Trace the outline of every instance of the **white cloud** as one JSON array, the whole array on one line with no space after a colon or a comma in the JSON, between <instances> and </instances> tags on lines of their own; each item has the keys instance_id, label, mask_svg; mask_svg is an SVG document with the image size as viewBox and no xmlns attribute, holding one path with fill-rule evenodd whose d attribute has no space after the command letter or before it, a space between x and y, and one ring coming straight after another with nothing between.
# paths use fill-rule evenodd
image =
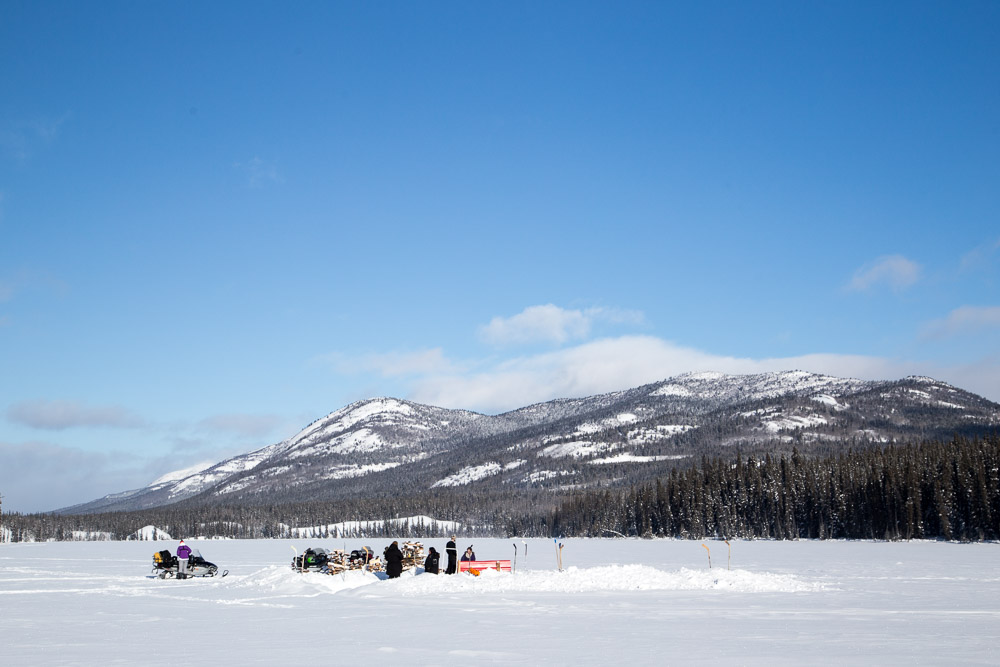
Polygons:
<instances>
[{"instance_id":1,"label":"white cloud","mask_svg":"<svg viewBox=\"0 0 1000 667\"><path fill-rule=\"evenodd\" d=\"M990 265L994 258L1000 250L1000 238L982 245L965 254L960 261L960 271L973 271Z\"/></svg>"},{"instance_id":2,"label":"white cloud","mask_svg":"<svg viewBox=\"0 0 1000 667\"><path fill-rule=\"evenodd\" d=\"M841 355L819 355L761 360L715 355L650 336L624 336L593 341L562 350L504 361L486 370L468 374L433 375L420 378L413 386L411 397L415 400L436 405L477 409L492 412L508 410L559 397L578 397L619 390L657 381L687 372L709 370L731 373L750 373L797 368L845 375L891 377L887 362L865 357Z\"/></svg>"},{"instance_id":3,"label":"white cloud","mask_svg":"<svg viewBox=\"0 0 1000 667\"><path fill-rule=\"evenodd\" d=\"M894 291L899 291L907 288L916 283L920 276L921 268L919 264L900 255L891 255L881 257L857 270L847 288L856 291L866 291L880 285L886 285Z\"/></svg>"},{"instance_id":4,"label":"white cloud","mask_svg":"<svg viewBox=\"0 0 1000 667\"><path fill-rule=\"evenodd\" d=\"M486 342L496 345L506 345L542 342L561 344L571 340L582 340L590 334L593 325L599 321L613 323L641 323L643 318L641 313L605 308L591 308L583 310L575 310L565 309L552 304L527 307L520 313L509 318L495 317L488 324L481 327L479 331L480 338Z\"/></svg>"},{"instance_id":5,"label":"white cloud","mask_svg":"<svg viewBox=\"0 0 1000 667\"><path fill-rule=\"evenodd\" d=\"M149 474L136 474L136 469L127 467L136 463L126 455L94 453L46 442L33 441L21 443L0 443L0 480L3 484L4 509L25 512L49 511L99 498L113 490L136 489Z\"/></svg>"},{"instance_id":6,"label":"white cloud","mask_svg":"<svg viewBox=\"0 0 1000 667\"><path fill-rule=\"evenodd\" d=\"M21 402L10 406L7 411L7 418L13 422L44 430L64 430L69 428L84 427L138 428L145 425L144 420L129 410L119 406L89 406L75 401L59 401L35 400Z\"/></svg>"},{"instance_id":7,"label":"white cloud","mask_svg":"<svg viewBox=\"0 0 1000 667\"><path fill-rule=\"evenodd\" d=\"M930 322L924 329L924 337L938 339L974 333L987 329L1000 328L1000 306L962 306L952 311L946 318Z\"/></svg>"},{"instance_id":8,"label":"white cloud","mask_svg":"<svg viewBox=\"0 0 1000 667\"><path fill-rule=\"evenodd\" d=\"M798 369L841 377L890 380L912 375L930 375L995 400L1000 399L1000 363L990 362L964 367L954 367L860 355L818 354L758 359L717 355L649 336L626 336L599 340L544 354L517 357L471 373L432 374L418 378L412 383L409 398L424 403L446 407L470 409L491 413L506 411L557 398L580 397L625 389L665 379L688 372L709 371L745 374Z\"/></svg>"},{"instance_id":9,"label":"white cloud","mask_svg":"<svg viewBox=\"0 0 1000 667\"><path fill-rule=\"evenodd\" d=\"M168 472L191 466L197 461L217 462L246 450L218 450L181 454L175 451L163 450L161 456L147 458L127 450L96 452L46 441L30 441L17 443L0 441L0 480L5 510L25 512L50 511L95 500L109 493L140 488Z\"/></svg>"}]
</instances>

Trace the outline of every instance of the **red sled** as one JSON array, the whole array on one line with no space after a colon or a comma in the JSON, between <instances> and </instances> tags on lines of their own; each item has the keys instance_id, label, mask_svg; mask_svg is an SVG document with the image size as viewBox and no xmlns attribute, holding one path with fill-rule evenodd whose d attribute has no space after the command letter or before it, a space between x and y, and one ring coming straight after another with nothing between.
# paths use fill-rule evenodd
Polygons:
<instances>
[{"instance_id":1,"label":"red sled","mask_svg":"<svg viewBox=\"0 0 1000 667\"><path fill-rule=\"evenodd\" d=\"M476 575L485 570L490 570L511 573L511 560L477 560L475 561L459 561L459 573L469 571Z\"/></svg>"}]
</instances>

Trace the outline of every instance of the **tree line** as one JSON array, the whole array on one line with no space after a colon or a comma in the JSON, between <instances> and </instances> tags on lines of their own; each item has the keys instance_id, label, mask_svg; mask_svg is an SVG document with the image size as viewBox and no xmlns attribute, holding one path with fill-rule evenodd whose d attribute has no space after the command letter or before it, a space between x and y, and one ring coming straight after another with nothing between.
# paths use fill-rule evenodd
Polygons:
<instances>
[{"instance_id":1,"label":"tree line","mask_svg":"<svg viewBox=\"0 0 1000 667\"><path fill-rule=\"evenodd\" d=\"M319 527L308 536L322 538L339 536L327 525L355 521L367 524L350 530L341 537L442 537L451 531L450 525L419 521L394 524L391 519L420 515L461 523L460 533L469 536L607 536L617 534L642 537L816 539L899 539L1000 540L1000 434L987 437L853 450L833 455L808 456L793 448L792 453L703 457L699 464L674 469L658 479L621 488L594 488L572 492L537 489L435 489L401 496L279 504L237 504L225 506L198 506L184 503L139 511L71 515L6 513L1 533L12 541L91 539L128 539L144 526L153 525L174 537L281 538L305 536L296 528Z\"/></svg>"},{"instance_id":2,"label":"tree line","mask_svg":"<svg viewBox=\"0 0 1000 667\"><path fill-rule=\"evenodd\" d=\"M617 533L633 536L692 538L853 539L910 539L923 538L971 541L1000 539L1000 435L983 438L966 439L848 452L833 456L807 458L795 450L789 455L726 459L703 458L699 467L672 471L668 478L622 490L582 493L564 502L551 516L548 531L554 535L599 536Z\"/></svg>"}]
</instances>

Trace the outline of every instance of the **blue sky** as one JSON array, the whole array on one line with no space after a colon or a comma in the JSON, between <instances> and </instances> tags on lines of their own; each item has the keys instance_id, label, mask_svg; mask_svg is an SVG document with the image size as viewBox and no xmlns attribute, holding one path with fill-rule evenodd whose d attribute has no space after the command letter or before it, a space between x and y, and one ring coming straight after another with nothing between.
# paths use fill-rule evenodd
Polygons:
<instances>
[{"instance_id":1,"label":"blue sky","mask_svg":"<svg viewBox=\"0 0 1000 667\"><path fill-rule=\"evenodd\" d=\"M548 399L613 391L691 371L757 372L792 368L879 380L927 374L1000 400L1000 3L887 3L455 2L311 3L7 2L0 6L0 483L6 510L43 511L144 484L169 471L270 445L351 401L383 394L493 413Z\"/></svg>"}]
</instances>

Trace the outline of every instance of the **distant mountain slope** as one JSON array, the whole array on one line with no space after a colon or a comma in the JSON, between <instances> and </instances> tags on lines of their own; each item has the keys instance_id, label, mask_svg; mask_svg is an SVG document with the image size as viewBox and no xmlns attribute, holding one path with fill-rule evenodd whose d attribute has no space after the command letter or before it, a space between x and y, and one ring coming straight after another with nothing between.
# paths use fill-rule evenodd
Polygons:
<instances>
[{"instance_id":1,"label":"distant mountain slope","mask_svg":"<svg viewBox=\"0 0 1000 667\"><path fill-rule=\"evenodd\" d=\"M416 494L442 489L517 493L519 489L565 489L623 484L664 474L684 459L735 447L748 451L823 450L896 441L903 442L985 432L1000 427L1000 405L932 378L912 377L892 382L864 381L793 371L752 375L689 374L628 390L585 398L553 400L494 416L434 407L392 398L377 398L354 403L313 422L292 438L188 474L167 475L148 487L112 495L61 511L67 513L141 509L185 501L189 504L269 503Z\"/></svg>"}]
</instances>

